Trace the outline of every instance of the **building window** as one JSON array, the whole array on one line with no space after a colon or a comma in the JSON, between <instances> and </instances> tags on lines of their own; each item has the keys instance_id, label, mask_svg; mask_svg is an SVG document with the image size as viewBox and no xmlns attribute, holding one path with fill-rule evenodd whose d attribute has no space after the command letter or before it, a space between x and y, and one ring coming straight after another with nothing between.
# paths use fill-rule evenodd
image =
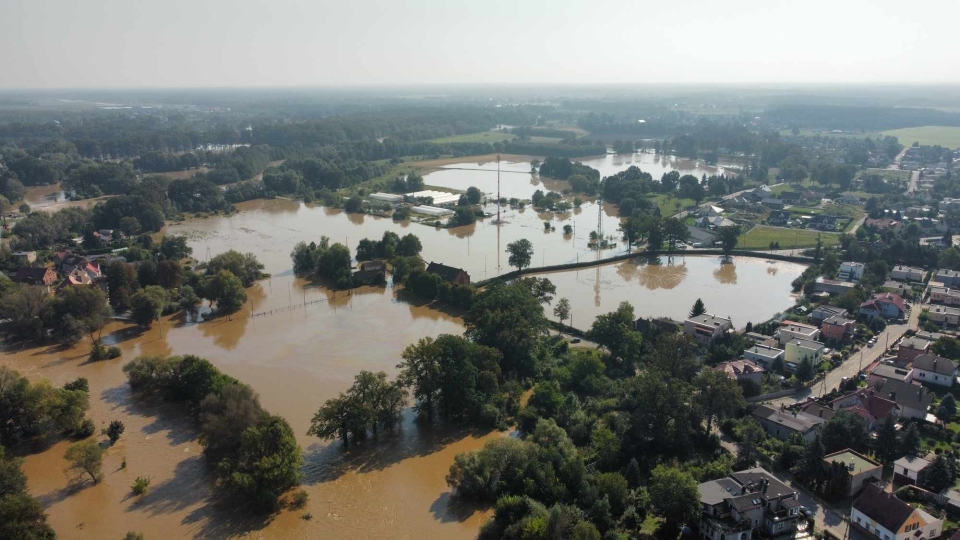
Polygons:
<instances>
[{"instance_id":1,"label":"building window","mask_svg":"<svg viewBox=\"0 0 960 540\"><path fill-rule=\"evenodd\" d=\"M861 520L859 516L857 516L856 519L856 523L859 525L861 522Z\"/></svg>"},{"instance_id":2,"label":"building window","mask_svg":"<svg viewBox=\"0 0 960 540\"><path fill-rule=\"evenodd\" d=\"M884 535L884 540L890 540L890 539L889 535Z\"/></svg>"}]
</instances>

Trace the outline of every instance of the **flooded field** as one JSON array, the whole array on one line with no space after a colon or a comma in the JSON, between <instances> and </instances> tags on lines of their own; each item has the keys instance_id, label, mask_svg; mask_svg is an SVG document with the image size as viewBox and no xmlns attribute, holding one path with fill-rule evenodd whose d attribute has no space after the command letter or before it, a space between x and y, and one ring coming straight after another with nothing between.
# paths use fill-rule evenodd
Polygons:
<instances>
[{"instance_id":1,"label":"flooded field","mask_svg":"<svg viewBox=\"0 0 960 540\"><path fill-rule=\"evenodd\" d=\"M98 202L103 201L111 196L106 196L98 198L75 201L69 200L61 189L59 184L30 187L25 194L23 202L27 203L33 210L40 210L52 212L69 207L75 207L88 208L93 206Z\"/></svg>"},{"instance_id":2,"label":"flooded field","mask_svg":"<svg viewBox=\"0 0 960 540\"><path fill-rule=\"evenodd\" d=\"M90 379L92 419L102 426L117 418L127 426L121 441L107 453L102 484L69 490L62 455L69 442L55 441L20 449L32 493L41 498L61 538L120 538L128 530L142 530L148 538L343 538L472 539L490 511L453 505L444 478L455 454L480 447L487 438L505 435L420 426L408 410L401 432L344 452L338 442L330 444L305 435L310 419L322 402L345 390L359 370L385 371L394 376L402 349L422 337L463 331L458 315L407 302L390 287L333 292L292 275L289 254L295 242L317 240L324 234L355 249L360 238L378 238L387 230L421 237L424 259L462 267L476 280L507 272L506 243L525 237L534 244L534 265L566 263L622 254L624 246L598 254L586 246L588 235L601 219L607 232L614 232L619 221L612 210L599 211L595 203L562 215L506 210L502 228L486 220L469 227L445 230L282 200L241 203L237 215L192 220L168 226L165 232L186 235L200 261L229 249L254 252L273 276L251 287L247 305L231 318L196 324L178 315L143 333L118 322L108 327L109 341L124 350L122 359L87 363L88 341L66 350L47 347L8 352L0 360L35 380L48 379L59 386L80 376ZM219 369L253 386L265 408L288 419L305 451L304 486L311 498L303 512L283 512L269 519L251 517L241 510L220 507L204 464L193 421L183 410L160 402L143 402L132 397L121 367L139 354L190 354L209 358ZM640 315L680 317L699 296L711 311L733 316L738 326L773 314L788 304L790 280L803 269L799 266L745 259L721 267L715 259L690 257L657 267L630 262L577 272L549 274L563 296L571 298L577 327L586 327L594 315L611 310L622 300L631 300ZM131 497L130 486L136 476L151 476L150 490L140 499ZM562 226L576 224L576 234L564 236ZM545 233L542 221L549 220L557 230ZM313 519L300 519L308 511Z\"/></svg>"},{"instance_id":3,"label":"flooded field","mask_svg":"<svg viewBox=\"0 0 960 540\"><path fill-rule=\"evenodd\" d=\"M658 264L642 259L634 259L583 270L542 274L557 286L557 297L567 297L571 303L575 327L587 329L596 316L616 309L620 302L626 301L632 304L638 317L650 318L666 317L683 322L697 298L704 300L708 313L731 318L736 328L743 328L747 322L761 322L792 306L795 300L791 294L791 282L802 273L805 267L799 264L742 257L735 257L725 264L717 256L677 256L660 258Z\"/></svg>"},{"instance_id":4,"label":"flooded field","mask_svg":"<svg viewBox=\"0 0 960 540\"><path fill-rule=\"evenodd\" d=\"M615 174L632 166L636 166L657 180L665 173L675 169L682 175L689 174L697 176L727 173L733 172L737 166L730 163L710 166L698 161L649 153L611 154L574 160L599 170L601 178ZM448 160L437 170L425 176L425 184L461 190L473 185L486 194L495 196L497 192L496 164L495 156L482 156L478 158L464 158L462 162L452 163ZM512 156L501 161L500 193L502 197L528 199L538 189L545 191L553 190L558 191L568 187L566 182L540 178L530 173L530 159L522 161Z\"/></svg>"}]
</instances>

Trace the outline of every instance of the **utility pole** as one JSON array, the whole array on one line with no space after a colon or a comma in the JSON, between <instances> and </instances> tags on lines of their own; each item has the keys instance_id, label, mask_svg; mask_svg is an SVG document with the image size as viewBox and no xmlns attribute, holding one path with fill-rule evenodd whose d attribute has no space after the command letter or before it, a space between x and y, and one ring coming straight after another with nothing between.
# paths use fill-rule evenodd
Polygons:
<instances>
[{"instance_id":1,"label":"utility pole","mask_svg":"<svg viewBox=\"0 0 960 540\"><path fill-rule=\"evenodd\" d=\"M501 206L500 183L500 155L498 152L497 157L497 219L497 225L499 228L501 221Z\"/></svg>"}]
</instances>

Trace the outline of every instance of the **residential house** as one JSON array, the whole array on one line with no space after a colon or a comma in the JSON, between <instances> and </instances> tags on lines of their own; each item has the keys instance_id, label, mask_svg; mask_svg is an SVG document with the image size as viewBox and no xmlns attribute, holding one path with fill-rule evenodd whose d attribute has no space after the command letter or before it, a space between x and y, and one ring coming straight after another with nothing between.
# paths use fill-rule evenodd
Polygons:
<instances>
[{"instance_id":1,"label":"residential house","mask_svg":"<svg viewBox=\"0 0 960 540\"><path fill-rule=\"evenodd\" d=\"M717 206L709 205L700 209L698 212L699 215L705 217L717 217L723 215L724 209Z\"/></svg>"},{"instance_id":2,"label":"residential house","mask_svg":"<svg viewBox=\"0 0 960 540\"><path fill-rule=\"evenodd\" d=\"M822 201L825 196L825 193L811 190L805 190L802 194L802 198L810 204L818 204Z\"/></svg>"},{"instance_id":3,"label":"residential house","mask_svg":"<svg viewBox=\"0 0 960 540\"><path fill-rule=\"evenodd\" d=\"M385 281L385 271L382 269L358 270L353 273L353 279L355 283L363 285L372 285L383 284Z\"/></svg>"},{"instance_id":4,"label":"residential house","mask_svg":"<svg viewBox=\"0 0 960 540\"><path fill-rule=\"evenodd\" d=\"M36 251L23 251L19 252L13 253L13 257L16 262L20 265L28 265L35 262L37 259L37 255Z\"/></svg>"},{"instance_id":5,"label":"residential house","mask_svg":"<svg viewBox=\"0 0 960 540\"><path fill-rule=\"evenodd\" d=\"M470 285L470 277L468 273L462 269L452 267L439 263L432 262L426 267L426 272L436 274L440 276L448 282L458 285Z\"/></svg>"},{"instance_id":6,"label":"residential house","mask_svg":"<svg viewBox=\"0 0 960 540\"><path fill-rule=\"evenodd\" d=\"M780 226L785 226L789 221L791 217L791 213L788 211L778 210L774 210L769 213L768 220L767 220L769 225Z\"/></svg>"},{"instance_id":7,"label":"residential house","mask_svg":"<svg viewBox=\"0 0 960 540\"><path fill-rule=\"evenodd\" d=\"M863 276L865 267L863 263L855 262L842 262L839 271L839 278L844 281L859 281Z\"/></svg>"},{"instance_id":8,"label":"residential house","mask_svg":"<svg viewBox=\"0 0 960 540\"><path fill-rule=\"evenodd\" d=\"M957 378L958 366L952 360L930 354L922 354L913 359L912 363L915 381L947 387L952 387Z\"/></svg>"},{"instance_id":9,"label":"residential house","mask_svg":"<svg viewBox=\"0 0 960 540\"><path fill-rule=\"evenodd\" d=\"M785 204L797 205L802 203L803 199L801 192L788 191L784 191L779 194L779 198L782 199Z\"/></svg>"},{"instance_id":10,"label":"residential house","mask_svg":"<svg viewBox=\"0 0 960 540\"><path fill-rule=\"evenodd\" d=\"M820 342L797 338L788 342L785 347L785 354L784 359L786 368L791 371L795 370L804 359L809 359L815 367L822 361L823 350L825 349L825 345Z\"/></svg>"},{"instance_id":11,"label":"residential house","mask_svg":"<svg viewBox=\"0 0 960 540\"><path fill-rule=\"evenodd\" d=\"M785 441L789 439L792 434L798 433L808 442L813 440L817 431L827 420L801 411L790 411L782 408L765 405L760 405L751 413L763 427L768 435Z\"/></svg>"},{"instance_id":12,"label":"residential house","mask_svg":"<svg viewBox=\"0 0 960 540\"><path fill-rule=\"evenodd\" d=\"M854 288L855 284L850 282L827 279L821 276L815 279L814 291L820 293L827 293L833 295L840 295Z\"/></svg>"},{"instance_id":13,"label":"residential house","mask_svg":"<svg viewBox=\"0 0 960 540\"><path fill-rule=\"evenodd\" d=\"M762 377L766 370L755 362L745 358L743 359L733 360L719 364L716 369L726 374L731 378L739 382L748 381L755 383L759 387L762 383Z\"/></svg>"},{"instance_id":14,"label":"residential house","mask_svg":"<svg viewBox=\"0 0 960 540\"><path fill-rule=\"evenodd\" d=\"M944 326L960 326L960 308L956 307L931 305L927 311L929 319L932 322L938 323Z\"/></svg>"},{"instance_id":15,"label":"residential house","mask_svg":"<svg viewBox=\"0 0 960 540\"><path fill-rule=\"evenodd\" d=\"M758 343L752 347L743 352L744 357L757 363L767 368L771 368L774 362L778 360L783 360L784 356L784 351L778 348L772 347Z\"/></svg>"},{"instance_id":16,"label":"residential house","mask_svg":"<svg viewBox=\"0 0 960 540\"><path fill-rule=\"evenodd\" d=\"M57 280L57 273L50 267L28 267L24 266L19 268L13 278L14 281L33 285L50 286Z\"/></svg>"},{"instance_id":17,"label":"residential house","mask_svg":"<svg viewBox=\"0 0 960 540\"><path fill-rule=\"evenodd\" d=\"M844 493L844 497L851 497L859 493L867 483L872 484L881 480L883 465L868 458L850 449L826 455L823 461L829 466L835 463L839 463L846 467L848 472L846 489Z\"/></svg>"},{"instance_id":18,"label":"residential house","mask_svg":"<svg viewBox=\"0 0 960 540\"><path fill-rule=\"evenodd\" d=\"M868 383L869 387L875 387L882 384L885 380L889 379L908 383L912 381L913 369L908 366L901 367L893 364L878 364L868 375Z\"/></svg>"},{"instance_id":19,"label":"residential house","mask_svg":"<svg viewBox=\"0 0 960 540\"><path fill-rule=\"evenodd\" d=\"M764 198L761 202L762 205L775 210L782 210L784 207L784 201L780 199L774 198Z\"/></svg>"},{"instance_id":20,"label":"residential house","mask_svg":"<svg viewBox=\"0 0 960 540\"><path fill-rule=\"evenodd\" d=\"M363 271L386 271L386 266L382 261L378 260L371 260L359 263L359 269Z\"/></svg>"},{"instance_id":21,"label":"residential house","mask_svg":"<svg viewBox=\"0 0 960 540\"><path fill-rule=\"evenodd\" d=\"M820 329L815 326L797 322L786 320L782 322L777 335L779 342L782 346L787 344L790 341L797 338L813 341L817 340L820 335Z\"/></svg>"},{"instance_id":22,"label":"residential house","mask_svg":"<svg viewBox=\"0 0 960 540\"><path fill-rule=\"evenodd\" d=\"M889 319L899 319L905 316L906 310L906 305L901 297L892 293L874 293L870 299L860 305L859 313L871 319L878 317L883 317Z\"/></svg>"},{"instance_id":23,"label":"residential house","mask_svg":"<svg viewBox=\"0 0 960 540\"><path fill-rule=\"evenodd\" d=\"M890 277L891 279L899 281L916 282L923 282L925 272L920 268L910 267L903 265L897 265L891 270Z\"/></svg>"},{"instance_id":24,"label":"residential house","mask_svg":"<svg viewBox=\"0 0 960 540\"><path fill-rule=\"evenodd\" d=\"M878 540L931 540L939 536L943 528L943 520L935 518L921 509L912 506L874 484L868 484L852 505L850 519L852 526Z\"/></svg>"},{"instance_id":25,"label":"residential house","mask_svg":"<svg viewBox=\"0 0 960 540\"><path fill-rule=\"evenodd\" d=\"M792 537L799 530L807 530L810 524L806 517L800 511L800 504L797 492L783 483L763 468L754 468L731 474L727 477L698 484L702 512L699 522L699 540L753 540L755 531L757 537Z\"/></svg>"},{"instance_id":26,"label":"residential house","mask_svg":"<svg viewBox=\"0 0 960 540\"><path fill-rule=\"evenodd\" d=\"M692 336L701 344L708 344L714 340L722 336L727 332L733 330L732 319L706 314L688 318L684 322L684 334Z\"/></svg>"},{"instance_id":27,"label":"residential house","mask_svg":"<svg viewBox=\"0 0 960 540\"><path fill-rule=\"evenodd\" d=\"M852 338L856 329L856 321L854 320L839 316L834 316L825 320L821 327L823 338L842 342Z\"/></svg>"},{"instance_id":28,"label":"residential house","mask_svg":"<svg viewBox=\"0 0 960 540\"><path fill-rule=\"evenodd\" d=\"M830 408L836 411L847 411L863 419L868 429L873 430L879 423L891 416L899 416L900 409L896 402L881 395L871 387L862 388L841 396L830 401Z\"/></svg>"},{"instance_id":29,"label":"residential house","mask_svg":"<svg viewBox=\"0 0 960 540\"><path fill-rule=\"evenodd\" d=\"M721 216L712 216L714 217L704 216L694 222L701 228L713 230L722 227L731 226L735 226L736 223L728 219Z\"/></svg>"},{"instance_id":30,"label":"residential house","mask_svg":"<svg viewBox=\"0 0 960 540\"><path fill-rule=\"evenodd\" d=\"M749 191L742 194L744 198L752 203L758 203L769 196L758 192L755 190L753 191Z\"/></svg>"},{"instance_id":31,"label":"residential house","mask_svg":"<svg viewBox=\"0 0 960 540\"><path fill-rule=\"evenodd\" d=\"M939 282L944 286L950 288L960 286L960 272L954 270L944 269L939 269L931 280L931 282Z\"/></svg>"},{"instance_id":32,"label":"residential house","mask_svg":"<svg viewBox=\"0 0 960 540\"><path fill-rule=\"evenodd\" d=\"M895 294L904 298L908 298L914 295L911 285L906 282L900 282L888 280L881 286L881 290Z\"/></svg>"},{"instance_id":33,"label":"residential house","mask_svg":"<svg viewBox=\"0 0 960 540\"><path fill-rule=\"evenodd\" d=\"M864 220L864 227L873 228L879 231L889 230L895 233L899 233L903 226L901 221L888 217L882 217L884 218L876 219L868 218Z\"/></svg>"},{"instance_id":34,"label":"residential house","mask_svg":"<svg viewBox=\"0 0 960 540\"><path fill-rule=\"evenodd\" d=\"M823 231L834 231L837 229L838 221L836 216L821 214L812 217L807 224L808 228L811 228Z\"/></svg>"},{"instance_id":35,"label":"residential house","mask_svg":"<svg viewBox=\"0 0 960 540\"><path fill-rule=\"evenodd\" d=\"M960 290L936 286L930 286L930 302L948 305L960 305Z\"/></svg>"},{"instance_id":36,"label":"residential house","mask_svg":"<svg viewBox=\"0 0 960 540\"><path fill-rule=\"evenodd\" d=\"M917 485L923 483L925 476L925 470L931 464L927 460L911 455L907 455L895 461L893 467L894 479L894 483L904 485L908 484Z\"/></svg>"},{"instance_id":37,"label":"residential house","mask_svg":"<svg viewBox=\"0 0 960 540\"><path fill-rule=\"evenodd\" d=\"M900 410L900 419L925 419L934 395L926 388L916 383L916 381L908 382L886 379L876 387L877 394L884 398L895 402Z\"/></svg>"},{"instance_id":38,"label":"residential house","mask_svg":"<svg viewBox=\"0 0 960 540\"><path fill-rule=\"evenodd\" d=\"M819 326L825 320L835 316L844 317L844 318L848 316L848 312L843 308L826 305L821 305L812 310L809 316L810 321Z\"/></svg>"},{"instance_id":39,"label":"residential house","mask_svg":"<svg viewBox=\"0 0 960 540\"><path fill-rule=\"evenodd\" d=\"M928 352L932 343L925 339L914 337L903 338L899 345L897 357L899 361L906 363L912 362L915 358Z\"/></svg>"},{"instance_id":40,"label":"residential house","mask_svg":"<svg viewBox=\"0 0 960 540\"><path fill-rule=\"evenodd\" d=\"M857 205L863 205L863 201L859 197L852 195L843 195L833 200L838 204Z\"/></svg>"}]
</instances>

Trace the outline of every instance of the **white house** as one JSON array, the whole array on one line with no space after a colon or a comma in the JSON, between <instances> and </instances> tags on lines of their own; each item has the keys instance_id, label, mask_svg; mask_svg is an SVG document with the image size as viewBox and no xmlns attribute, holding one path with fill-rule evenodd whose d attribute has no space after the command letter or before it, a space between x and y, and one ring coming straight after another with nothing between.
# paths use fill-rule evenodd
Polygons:
<instances>
[{"instance_id":1,"label":"white house","mask_svg":"<svg viewBox=\"0 0 960 540\"><path fill-rule=\"evenodd\" d=\"M899 281L918 282L923 281L924 271L920 268L915 268L902 265L896 265L891 271L890 275L891 279Z\"/></svg>"},{"instance_id":2,"label":"white house","mask_svg":"<svg viewBox=\"0 0 960 540\"><path fill-rule=\"evenodd\" d=\"M943 527L943 520L935 518L921 509L913 507L897 498L894 494L885 492L873 483L866 485L863 491L853 504L850 516L851 523L861 531L879 540L929 540L939 537Z\"/></svg>"},{"instance_id":3,"label":"white house","mask_svg":"<svg viewBox=\"0 0 960 540\"><path fill-rule=\"evenodd\" d=\"M782 360L784 356L784 350L760 344L757 344L743 352L744 357L757 363L769 369L775 361L779 359Z\"/></svg>"},{"instance_id":4,"label":"white house","mask_svg":"<svg viewBox=\"0 0 960 540\"><path fill-rule=\"evenodd\" d=\"M928 354L922 354L913 359L913 379L922 383L928 383L947 387L951 387L956 380L958 371L957 364L946 358Z\"/></svg>"},{"instance_id":5,"label":"white house","mask_svg":"<svg viewBox=\"0 0 960 540\"><path fill-rule=\"evenodd\" d=\"M865 267L862 263L854 262L842 262L839 271L839 279L846 281L859 281L863 276Z\"/></svg>"},{"instance_id":6,"label":"white house","mask_svg":"<svg viewBox=\"0 0 960 540\"><path fill-rule=\"evenodd\" d=\"M894 462L894 481L898 484L912 484L917 485L921 483L923 479L925 469L929 466L930 462L926 460L912 455L908 455L899 459Z\"/></svg>"},{"instance_id":7,"label":"white house","mask_svg":"<svg viewBox=\"0 0 960 540\"><path fill-rule=\"evenodd\" d=\"M791 321L783 321L779 330L778 339L781 345L784 346L791 341L795 339L802 339L810 341L815 341L819 338L821 330L815 326Z\"/></svg>"},{"instance_id":8,"label":"white house","mask_svg":"<svg viewBox=\"0 0 960 540\"><path fill-rule=\"evenodd\" d=\"M683 333L692 336L701 344L708 344L734 328L730 319L707 314L704 314L689 318L684 321L684 326Z\"/></svg>"}]
</instances>

